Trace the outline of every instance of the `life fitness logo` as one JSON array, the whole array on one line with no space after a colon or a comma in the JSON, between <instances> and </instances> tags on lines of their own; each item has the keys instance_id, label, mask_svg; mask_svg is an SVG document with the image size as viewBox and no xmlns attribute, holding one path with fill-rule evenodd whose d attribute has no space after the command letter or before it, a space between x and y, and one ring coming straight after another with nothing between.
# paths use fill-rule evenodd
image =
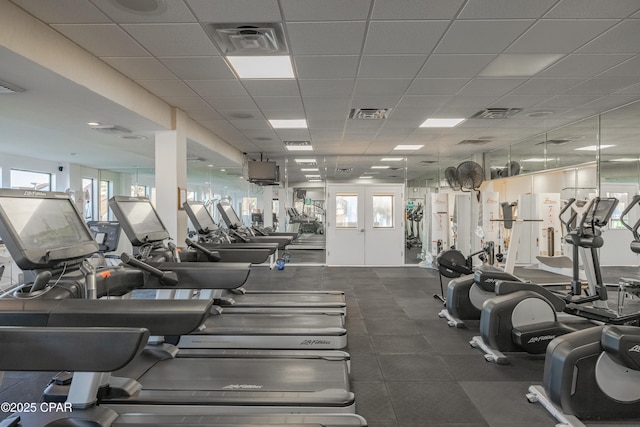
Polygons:
<instances>
[{"instance_id":1,"label":"life fitness logo","mask_svg":"<svg viewBox=\"0 0 640 427\"><path fill-rule=\"evenodd\" d=\"M547 198L544 200L544 204L556 204L559 202L556 200Z\"/></svg>"},{"instance_id":2,"label":"life fitness logo","mask_svg":"<svg viewBox=\"0 0 640 427\"><path fill-rule=\"evenodd\" d=\"M446 203L443 199L437 198L436 198L434 202L436 204L444 204Z\"/></svg>"},{"instance_id":3,"label":"life fitness logo","mask_svg":"<svg viewBox=\"0 0 640 427\"><path fill-rule=\"evenodd\" d=\"M635 352L640 353L640 345L635 345L629 349L628 352Z\"/></svg>"},{"instance_id":4,"label":"life fitness logo","mask_svg":"<svg viewBox=\"0 0 640 427\"><path fill-rule=\"evenodd\" d=\"M493 199L490 197L488 197L485 201L485 203L490 204L497 204L498 202L498 200Z\"/></svg>"},{"instance_id":5,"label":"life fitness logo","mask_svg":"<svg viewBox=\"0 0 640 427\"><path fill-rule=\"evenodd\" d=\"M25 196L34 197L42 197L46 196L46 193L36 191L28 190L26 191L25 191L23 195Z\"/></svg>"}]
</instances>

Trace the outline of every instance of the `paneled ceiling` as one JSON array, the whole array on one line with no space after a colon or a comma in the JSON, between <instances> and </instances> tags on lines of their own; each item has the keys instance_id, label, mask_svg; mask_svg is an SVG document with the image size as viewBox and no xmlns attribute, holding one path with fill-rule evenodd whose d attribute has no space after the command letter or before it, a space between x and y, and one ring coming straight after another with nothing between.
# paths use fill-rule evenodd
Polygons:
<instances>
[{"instance_id":1,"label":"paneled ceiling","mask_svg":"<svg viewBox=\"0 0 640 427\"><path fill-rule=\"evenodd\" d=\"M284 159L296 157L285 149L284 140L306 140L313 144L313 157L326 160L326 178L336 178L336 168L353 168L352 177L358 177L387 156L408 156L409 177L421 175L429 167L426 162L440 159L444 163L498 148L640 99L640 1L634 0L139 0L11 0L17 5L168 103L182 109L195 120L252 158ZM259 23L281 24L295 73L295 79L239 79L205 28L212 23L251 25ZM358 120L348 118L351 108L389 108L388 118L381 120ZM509 119L474 119L469 117L486 108L519 108L519 112ZM424 119L453 117L468 119L454 128L419 128ZM272 129L268 119L307 119L308 129ZM425 147L415 152L393 151L397 144L419 144ZM303 174L291 166L289 178L303 181ZM481 145L459 144L468 140L484 140ZM399 171L380 171L380 179Z\"/></svg>"}]
</instances>

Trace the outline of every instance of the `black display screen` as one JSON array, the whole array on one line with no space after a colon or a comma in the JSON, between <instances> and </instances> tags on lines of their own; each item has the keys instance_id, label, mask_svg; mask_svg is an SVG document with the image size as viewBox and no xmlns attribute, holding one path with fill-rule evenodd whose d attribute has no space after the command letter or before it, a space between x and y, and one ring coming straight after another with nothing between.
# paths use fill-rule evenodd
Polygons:
<instances>
[{"instance_id":1,"label":"black display screen","mask_svg":"<svg viewBox=\"0 0 640 427\"><path fill-rule=\"evenodd\" d=\"M204 205L199 203L195 203L193 204L189 203L189 206L195 217L195 221L199 224L193 224L201 229L197 231L203 231L208 232L213 231L217 229L217 227L213 220L211 216Z\"/></svg>"},{"instance_id":2,"label":"black display screen","mask_svg":"<svg viewBox=\"0 0 640 427\"><path fill-rule=\"evenodd\" d=\"M134 201L119 201L118 204L120 207L134 233L139 236L159 232L165 231L165 228L148 200Z\"/></svg>"}]
</instances>

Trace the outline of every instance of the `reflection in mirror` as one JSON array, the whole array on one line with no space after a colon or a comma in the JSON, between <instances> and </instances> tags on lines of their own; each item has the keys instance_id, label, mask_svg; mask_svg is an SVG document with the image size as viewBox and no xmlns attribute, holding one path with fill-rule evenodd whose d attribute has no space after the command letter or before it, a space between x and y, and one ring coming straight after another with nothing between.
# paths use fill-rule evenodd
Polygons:
<instances>
[{"instance_id":1,"label":"reflection in mirror","mask_svg":"<svg viewBox=\"0 0 640 427\"><path fill-rule=\"evenodd\" d=\"M547 139L546 143L547 151L547 169L549 169L584 164L596 161L598 141L598 117L593 117L547 133Z\"/></svg>"}]
</instances>

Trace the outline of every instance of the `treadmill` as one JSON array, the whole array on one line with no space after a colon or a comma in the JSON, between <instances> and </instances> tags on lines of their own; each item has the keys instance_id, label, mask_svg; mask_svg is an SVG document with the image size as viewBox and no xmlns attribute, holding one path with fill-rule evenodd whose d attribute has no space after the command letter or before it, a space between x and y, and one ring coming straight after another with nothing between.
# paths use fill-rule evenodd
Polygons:
<instances>
[{"instance_id":1,"label":"treadmill","mask_svg":"<svg viewBox=\"0 0 640 427\"><path fill-rule=\"evenodd\" d=\"M283 233L284 235L265 235L256 236L252 229L245 227L230 204L225 202L218 202L217 208L224 222L234 236L245 242L263 243L270 242L274 242L279 244L279 249L285 250L288 245L292 243L297 234L295 233ZM245 234L241 234L240 231L245 231Z\"/></svg>"},{"instance_id":2,"label":"treadmill","mask_svg":"<svg viewBox=\"0 0 640 427\"><path fill-rule=\"evenodd\" d=\"M257 308L264 307L316 309L341 309L346 315L346 303L343 291L314 291L304 290L264 291L246 290L242 288L237 288L232 290L226 301L222 299L219 303L227 308ZM189 201L184 203L184 209L199 234L205 236L216 226L211 216L202 202ZM192 247L202 252L209 250L209 245L190 242Z\"/></svg>"},{"instance_id":3,"label":"treadmill","mask_svg":"<svg viewBox=\"0 0 640 427\"><path fill-rule=\"evenodd\" d=\"M180 337L177 345L182 348L239 348L262 349L266 348L289 349L311 349L338 350L347 346L347 334L344 325L344 316L342 311L323 308L308 314L305 307L292 308L284 306L279 310L247 307L241 309L223 310L221 316L217 310L207 322L204 329L193 334ZM134 247L143 252L148 248L147 258L163 261L170 259L172 252L163 246L163 242L170 236L148 198L118 196L110 199L109 204L114 214ZM180 274L192 273L188 278L199 290L199 296L206 298L213 297L202 289L233 289L240 286L217 281L215 274L217 263L157 262L147 264L139 260L126 256L125 261L149 273L152 278L162 279L162 270L170 270ZM182 292L176 296L167 295L162 297L192 298L193 292Z\"/></svg>"},{"instance_id":4,"label":"treadmill","mask_svg":"<svg viewBox=\"0 0 640 427\"><path fill-rule=\"evenodd\" d=\"M125 366L113 373L121 378L108 375L88 378L84 375L75 376L68 397L75 401L74 385L88 383L97 391L98 386L102 387L100 404L121 412L176 414L188 407L191 415L211 415L241 411L246 414L277 413L350 413L354 412L354 395L350 392L347 361L332 354L311 356L310 352L291 352L268 359L268 351L257 357L232 351L226 353L213 351L210 358L205 352L182 356L180 349L166 343L161 346L149 346ZM155 335L185 335L211 319L212 302L208 300L120 300L46 299L47 289L55 289L60 278L80 270L85 277L84 284L88 289L96 286L97 282L118 283L128 269L120 267L101 270L81 269L85 259L98 250L97 244L67 194L3 189L0 193L0 234L17 265L24 271L38 271L40 277L45 277L44 271L55 271L57 277L52 275L40 294L35 294L23 299L0 299L0 326L67 327L144 327ZM102 343L98 350L108 353L109 343ZM59 351L44 354L66 354L66 344ZM177 281L170 280L168 285L179 286ZM4 343L0 361L6 352ZM87 407L92 402L79 402ZM81 360L88 360L83 352Z\"/></svg>"}]
</instances>

